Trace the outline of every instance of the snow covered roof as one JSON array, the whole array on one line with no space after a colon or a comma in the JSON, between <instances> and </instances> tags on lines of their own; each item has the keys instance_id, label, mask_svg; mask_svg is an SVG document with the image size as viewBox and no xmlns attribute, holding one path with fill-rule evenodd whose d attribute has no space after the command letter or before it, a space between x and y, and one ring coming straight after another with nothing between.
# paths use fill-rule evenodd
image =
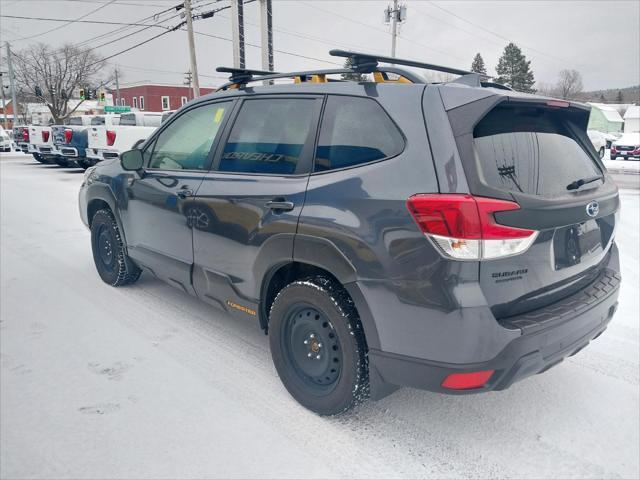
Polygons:
<instances>
[{"instance_id":1,"label":"snow covered roof","mask_svg":"<svg viewBox=\"0 0 640 480\"><path fill-rule=\"evenodd\" d=\"M590 103L591 106L596 108L601 111L603 115L607 121L612 122L622 123L623 119L615 107L606 104L594 103Z\"/></svg>"},{"instance_id":2,"label":"snow covered roof","mask_svg":"<svg viewBox=\"0 0 640 480\"><path fill-rule=\"evenodd\" d=\"M631 105L626 111L624 115L625 120L633 118L640 118L640 106L635 105Z\"/></svg>"}]
</instances>

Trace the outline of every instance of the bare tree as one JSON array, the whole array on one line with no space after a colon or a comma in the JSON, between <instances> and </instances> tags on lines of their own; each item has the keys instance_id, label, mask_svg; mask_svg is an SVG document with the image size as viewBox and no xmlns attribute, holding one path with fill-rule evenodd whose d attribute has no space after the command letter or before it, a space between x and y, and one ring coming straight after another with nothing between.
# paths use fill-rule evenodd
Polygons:
<instances>
[{"instance_id":1,"label":"bare tree","mask_svg":"<svg viewBox=\"0 0 640 480\"><path fill-rule=\"evenodd\" d=\"M560 71L559 75L559 79L556 85L556 95L563 99L576 100L582 94L583 90L582 75L576 70L569 70L565 69Z\"/></svg>"},{"instance_id":2,"label":"bare tree","mask_svg":"<svg viewBox=\"0 0 640 480\"><path fill-rule=\"evenodd\" d=\"M20 88L29 96L35 97L40 101L45 103L49 109L55 123L61 123L77 109L82 101L70 108L69 102L75 90L97 81L96 76L105 65L91 49L83 49L67 44L58 49L54 49L48 45L41 43L25 48L15 54L16 78Z\"/></svg>"}]
</instances>

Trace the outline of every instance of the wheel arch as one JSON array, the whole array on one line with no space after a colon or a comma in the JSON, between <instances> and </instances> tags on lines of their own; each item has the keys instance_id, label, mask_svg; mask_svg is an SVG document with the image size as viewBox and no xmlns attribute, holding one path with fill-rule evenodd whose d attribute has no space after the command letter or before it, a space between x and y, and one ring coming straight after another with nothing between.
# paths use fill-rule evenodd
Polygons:
<instances>
[{"instance_id":1,"label":"wheel arch","mask_svg":"<svg viewBox=\"0 0 640 480\"><path fill-rule=\"evenodd\" d=\"M293 258L273 265L264 275L260 291L259 320L261 328L268 334L269 311L278 292L286 285L301 278L313 275L321 275L329 277L343 287L353 302L360 318L369 348L379 348L380 344L375 322L367 303L358 285L355 268L342 252L333 243L326 239L304 235L296 235Z\"/></svg>"},{"instance_id":2,"label":"wheel arch","mask_svg":"<svg viewBox=\"0 0 640 480\"><path fill-rule=\"evenodd\" d=\"M97 185L92 185L87 192L87 201L86 206L87 224L90 229L93 217L97 211L104 208L108 208L112 213L117 223L120 234L123 240L125 251L127 250L126 233L124 230L119 213L114 195L107 186Z\"/></svg>"}]
</instances>

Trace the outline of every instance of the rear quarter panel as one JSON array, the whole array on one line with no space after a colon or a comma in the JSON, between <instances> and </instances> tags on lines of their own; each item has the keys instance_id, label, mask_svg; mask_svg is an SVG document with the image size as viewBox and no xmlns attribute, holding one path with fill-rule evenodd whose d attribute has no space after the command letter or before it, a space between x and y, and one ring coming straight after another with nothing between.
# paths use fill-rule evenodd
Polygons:
<instances>
[{"instance_id":1,"label":"rear quarter panel","mask_svg":"<svg viewBox=\"0 0 640 480\"><path fill-rule=\"evenodd\" d=\"M355 272L355 284L372 314L379 342L375 347L386 351L426 358L445 358L455 361L465 360L461 355L444 355L437 353L460 342L444 326L465 324L472 317L477 328L495 329L497 325L487 308L477 283L478 275L478 262L452 262L444 259L417 227L406 206L407 199L416 193L437 193L439 189L427 135L422 107L423 89L378 84L362 93L379 101L404 134L406 141L405 150L396 157L356 167L311 175L294 248L294 259L301 260L303 236L320 237L330 242L351 264ZM482 345L469 344L466 354L479 358L491 352L478 352Z\"/></svg>"}]
</instances>

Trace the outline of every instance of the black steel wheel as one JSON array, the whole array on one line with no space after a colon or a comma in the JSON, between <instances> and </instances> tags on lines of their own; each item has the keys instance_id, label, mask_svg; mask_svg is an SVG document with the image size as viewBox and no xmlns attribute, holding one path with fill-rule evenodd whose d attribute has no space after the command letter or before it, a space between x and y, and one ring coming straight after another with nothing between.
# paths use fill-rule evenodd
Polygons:
<instances>
[{"instance_id":1,"label":"black steel wheel","mask_svg":"<svg viewBox=\"0 0 640 480\"><path fill-rule=\"evenodd\" d=\"M141 271L127 256L117 223L110 210L104 209L97 211L91 222L91 239L94 262L100 276L104 282L114 286L120 286L134 283L139 278Z\"/></svg>"},{"instance_id":2,"label":"black steel wheel","mask_svg":"<svg viewBox=\"0 0 640 480\"><path fill-rule=\"evenodd\" d=\"M286 359L301 381L305 383L307 388L321 392L328 392L334 388L338 380L343 359L339 341L334 327L325 314L310 305L301 303L292 306L286 315L284 327L285 331L281 338L282 346Z\"/></svg>"},{"instance_id":3,"label":"black steel wheel","mask_svg":"<svg viewBox=\"0 0 640 480\"><path fill-rule=\"evenodd\" d=\"M319 276L293 282L282 289L274 300L270 313L269 333L272 357L277 371L283 383L291 395L304 406L321 415L335 415L345 412L367 397L369 392L366 342L359 318L351 300L342 286L328 278Z\"/></svg>"}]
</instances>

